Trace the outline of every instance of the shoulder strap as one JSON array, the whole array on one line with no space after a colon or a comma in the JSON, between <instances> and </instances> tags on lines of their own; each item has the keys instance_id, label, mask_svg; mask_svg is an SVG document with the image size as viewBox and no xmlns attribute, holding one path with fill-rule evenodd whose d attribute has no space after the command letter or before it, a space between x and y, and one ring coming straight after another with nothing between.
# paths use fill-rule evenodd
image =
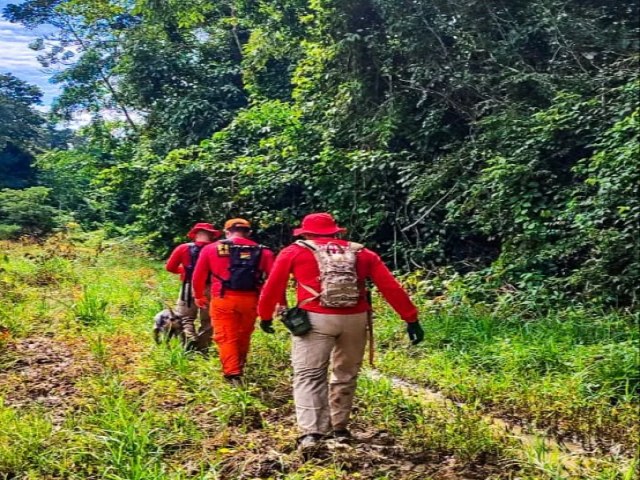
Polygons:
<instances>
[{"instance_id":1,"label":"shoulder strap","mask_svg":"<svg viewBox=\"0 0 640 480\"><path fill-rule=\"evenodd\" d=\"M191 242L186 245L188 245L188 249L190 261L190 265L188 266L192 269L195 268L195 264L199 256L202 247L200 247L193 242Z\"/></svg>"},{"instance_id":2,"label":"shoulder strap","mask_svg":"<svg viewBox=\"0 0 640 480\"><path fill-rule=\"evenodd\" d=\"M305 248L314 252L318 250L317 246L311 241L297 240L295 244Z\"/></svg>"},{"instance_id":3,"label":"shoulder strap","mask_svg":"<svg viewBox=\"0 0 640 480\"><path fill-rule=\"evenodd\" d=\"M312 251L317 251L318 247L311 241L297 240L295 244L306 248ZM355 252L358 252L366 247L362 244L354 242L348 242L347 248ZM337 242L336 245L340 245Z\"/></svg>"},{"instance_id":4,"label":"shoulder strap","mask_svg":"<svg viewBox=\"0 0 640 480\"><path fill-rule=\"evenodd\" d=\"M358 252L364 249L366 247L365 246L359 243L353 242L348 242L348 248L353 251L356 252Z\"/></svg>"},{"instance_id":5,"label":"shoulder strap","mask_svg":"<svg viewBox=\"0 0 640 480\"><path fill-rule=\"evenodd\" d=\"M261 251L267 247L261 244L250 245L246 244L242 244L230 242L228 244L233 247L235 248L242 249L256 249Z\"/></svg>"},{"instance_id":6,"label":"shoulder strap","mask_svg":"<svg viewBox=\"0 0 640 480\"><path fill-rule=\"evenodd\" d=\"M302 301L298 305L299 308L318 298L321 296L321 293L310 287L300 282L297 283L313 296ZM316 252L318 249L314 243L310 241L298 240L294 243L312 252Z\"/></svg>"},{"instance_id":7,"label":"shoulder strap","mask_svg":"<svg viewBox=\"0 0 640 480\"><path fill-rule=\"evenodd\" d=\"M308 301L312 300L320 296L321 294L314 289L306 285L299 282L299 285L310 293L314 296L314 298L305 300L305 302Z\"/></svg>"},{"instance_id":8,"label":"shoulder strap","mask_svg":"<svg viewBox=\"0 0 640 480\"><path fill-rule=\"evenodd\" d=\"M249 245L249 247L257 250L257 252L255 256L255 268L257 272L261 272L260 268L260 264L262 255L262 253L265 247L263 245L259 244L257 245Z\"/></svg>"}]
</instances>

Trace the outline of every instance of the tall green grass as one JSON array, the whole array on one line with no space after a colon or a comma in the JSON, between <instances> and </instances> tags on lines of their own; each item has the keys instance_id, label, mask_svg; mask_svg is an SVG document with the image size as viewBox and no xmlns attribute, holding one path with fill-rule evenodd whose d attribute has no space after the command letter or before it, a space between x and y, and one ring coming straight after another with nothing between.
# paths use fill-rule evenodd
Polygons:
<instances>
[{"instance_id":1,"label":"tall green grass","mask_svg":"<svg viewBox=\"0 0 640 480\"><path fill-rule=\"evenodd\" d=\"M449 396L469 402L479 402L494 410L526 419L538 425L569 435L578 434L586 440L595 439L606 442L622 442L630 450L637 441L637 412L640 387L640 363L639 359L640 333L638 315L613 312L596 312L583 309L571 309L535 318L519 316L499 317L484 307L461 305L438 310L425 305L420 319L426 333L425 342L414 348L409 348L398 321L385 307L380 306L376 329L381 355L379 365L385 372L442 389Z\"/></svg>"},{"instance_id":2,"label":"tall green grass","mask_svg":"<svg viewBox=\"0 0 640 480\"><path fill-rule=\"evenodd\" d=\"M180 479L236 479L248 459L276 450L279 466L272 478L358 479L343 457L301 465L294 452L295 429L289 361L289 335L280 324L276 336L255 332L244 387L234 388L224 382L215 352L208 358L184 352L177 343L155 346L150 335L153 315L177 295L178 280L164 272L161 265L132 252L129 243L119 244L105 244L101 255L81 245L57 263L37 260L40 247L16 245L0 277L10 288L0 292L0 307L8 306L13 319L0 322L9 327L15 340L28 335L51 335L52 342L64 339L82 343L95 368L78 380L70 409L60 413L29 405L19 408L0 405L0 478L31 479L39 478ZM530 452L530 458L510 451L517 447L490 429L474 402L547 424L569 420L588 411L611 427L611 410L634 404L638 383L630 373L637 338L628 317L567 312L534 320L515 317L497 318L485 310L462 306L422 314L428 339L418 348L409 347L401 323L386 310L379 309L376 329L379 345L378 365L387 372L440 387L450 395L470 401L470 406L462 408L431 404L393 388L389 381L360 378L354 420L354 428L388 432L406 452L437 462L449 458L472 463L495 457L509 465L519 465L519 479L571 478L540 452ZM585 468L585 478L622 479L627 474L607 461ZM43 275L44 282L29 277L57 265L62 276ZM395 478L381 471L374 478ZM500 478L513 476L507 468ZM4 357L0 346L0 371Z\"/></svg>"}]
</instances>

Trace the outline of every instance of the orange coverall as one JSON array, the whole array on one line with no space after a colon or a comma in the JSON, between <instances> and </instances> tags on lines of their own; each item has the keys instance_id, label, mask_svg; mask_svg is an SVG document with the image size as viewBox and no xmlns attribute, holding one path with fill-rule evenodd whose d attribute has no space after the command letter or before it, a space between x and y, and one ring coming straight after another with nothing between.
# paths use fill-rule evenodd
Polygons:
<instances>
[{"instance_id":1,"label":"orange coverall","mask_svg":"<svg viewBox=\"0 0 640 480\"><path fill-rule=\"evenodd\" d=\"M230 261L228 252L219 241L203 248L193 275L193 288L195 301L201 301L205 296L205 291L207 280L211 273L211 295L210 312L214 333L214 340L218 347L223 373L227 378L242 375L249 351L251 335L255 327L255 321L257 317L257 306L259 291L236 291L228 289L223 290L221 278L226 280L229 276ZM263 247L258 268L264 277L268 275L274 262L274 253L270 250ZM235 244L257 246L257 242L241 237L237 237L230 240Z\"/></svg>"}]
</instances>

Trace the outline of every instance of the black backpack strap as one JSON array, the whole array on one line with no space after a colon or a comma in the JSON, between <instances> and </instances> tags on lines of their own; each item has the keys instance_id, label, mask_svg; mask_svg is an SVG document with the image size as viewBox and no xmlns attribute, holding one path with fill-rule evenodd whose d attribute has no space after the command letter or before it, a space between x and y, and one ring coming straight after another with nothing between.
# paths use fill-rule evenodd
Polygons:
<instances>
[{"instance_id":1,"label":"black backpack strap","mask_svg":"<svg viewBox=\"0 0 640 480\"><path fill-rule=\"evenodd\" d=\"M186 278L190 279L193 272L201 250L203 248L198 246L192 242L187 244L189 253L190 261L189 265L185 266Z\"/></svg>"},{"instance_id":2,"label":"black backpack strap","mask_svg":"<svg viewBox=\"0 0 640 480\"><path fill-rule=\"evenodd\" d=\"M258 253L256 257L256 270L258 278L257 281L260 286L264 281L263 276L264 278L264 273L260 268L260 264L263 251L266 247L263 245L259 244L258 246L257 244Z\"/></svg>"},{"instance_id":3,"label":"black backpack strap","mask_svg":"<svg viewBox=\"0 0 640 480\"><path fill-rule=\"evenodd\" d=\"M185 279L184 279L180 295L180 299L186 303L187 307L191 307L193 301L192 288L192 279L194 270L201 251L203 247L197 245L193 242L191 242L187 244L188 246L190 260L190 264L185 267Z\"/></svg>"},{"instance_id":4,"label":"black backpack strap","mask_svg":"<svg viewBox=\"0 0 640 480\"><path fill-rule=\"evenodd\" d=\"M224 297L224 292L225 294L227 280L211 271L211 276L219 280L221 284L220 297ZM224 239L219 241L218 243L223 245L227 245L229 250L229 255L224 255L230 257L230 250L233 245L233 241L228 239ZM220 250L218 246L217 254L220 255Z\"/></svg>"},{"instance_id":5,"label":"black backpack strap","mask_svg":"<svg viewBox=\"0 0 640 480\"><path fill-rule=\"evenodd\" d=\"M190 263L190 267L192 270L194 269L200 254L203 247L199 246L194 243L189 243Z\"/></svg>"},{"instance_id":6,"label":"black backpack strap","mask_svg":"<svg viewBox=\"0 0 640 480\"><path fill-rule=\"evenodd\" d=\"M258 253L256 257L257 267L259 267L259 265L262 255L263 250L266 248L264 245L259 244L255 247L258 249Z\"/></svg>"},{"instance_id":7,"label":"black backpack strap","mask_svg":"<svg viewBox=\"0 0 640 480\"><path fill-rule=\"evenodd\" d=\"M294 243L297 245L312 251L313 252L317 250L318 250L317 246L311 242L303 240L298 240Z\"/></svg>"}]
</instances>

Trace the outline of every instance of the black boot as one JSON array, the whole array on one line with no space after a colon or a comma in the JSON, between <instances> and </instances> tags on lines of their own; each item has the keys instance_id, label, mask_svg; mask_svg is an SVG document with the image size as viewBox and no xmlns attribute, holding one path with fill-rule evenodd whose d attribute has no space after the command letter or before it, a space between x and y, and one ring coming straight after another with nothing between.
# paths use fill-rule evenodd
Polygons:
<instances>
[{"instance_id":1,"label":"black boot","mask_svg":"<svg viewBox=\"0 0 640 480\"><path fill-rule=\"evenodd\" d=\"M353 437L351 433L348 429L340 429L338 430L334 430L333 433L333 437L337 443L344 444L348 444L352 442Z\"/></svg>"},{"instance_id":2,"label":"black boot","mask_svg":"<svg viewBox=\"0 0 640 480\"><path fill-rule=\"evenodd\" d=\"M307 434L298 438L297 442L297 446L298 452L302 454L305 459L311 458L319 454L322 450L323 444L322 440L324 435L318 434Z\"/></svg>"},{"instance_id":3,"label":"black boot","mask_svg":"<svg viewBox=\"0 0 640 480\"><path fill-rule=\"evenodd\" d=\"M225 380L230 384L235 387L239 387L243 385L242 376L242 375L237 374L239 375L224 375Z\"/></svg>"}]
</instances>

